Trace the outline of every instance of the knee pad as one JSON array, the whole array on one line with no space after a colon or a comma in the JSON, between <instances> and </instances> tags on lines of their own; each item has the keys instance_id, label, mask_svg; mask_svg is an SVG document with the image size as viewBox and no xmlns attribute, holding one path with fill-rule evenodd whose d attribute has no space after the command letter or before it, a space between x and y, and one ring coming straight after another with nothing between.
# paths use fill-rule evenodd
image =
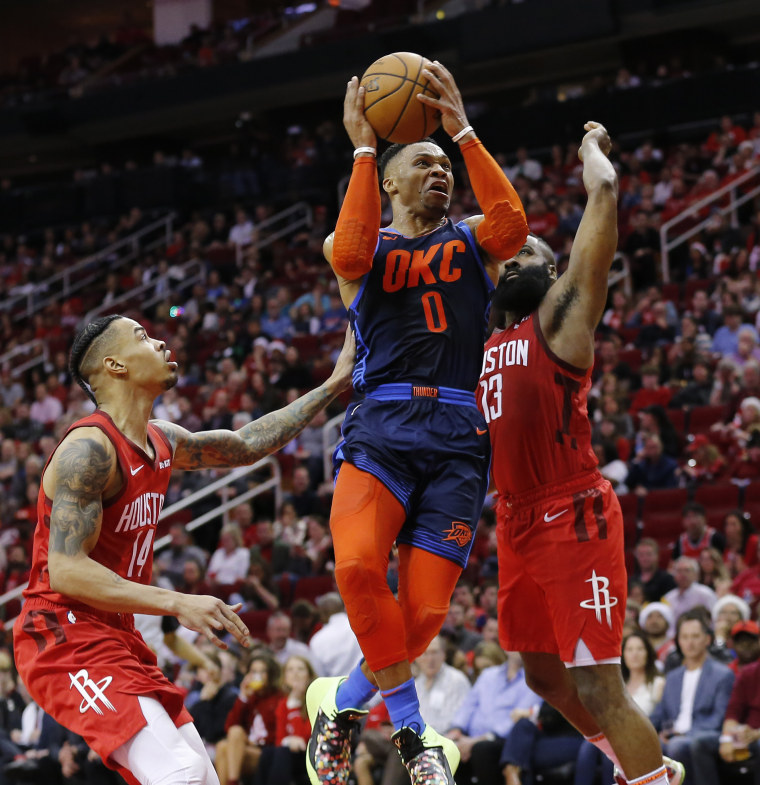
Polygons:
<instances>
[{"instance_id":1,"label":"knee pad","mask_svg":"<svg viewBox=\"0 0 760 785\"><path fill-rule=\"evenodd\" d=\"M405 626L407 638L406 643L410 661L414 660L424 652L435 636L439 633L448 612L448 606L436 606L431 604L423 603L414 610L410 619L405 612Z\"/></svg>"}]
</instances>

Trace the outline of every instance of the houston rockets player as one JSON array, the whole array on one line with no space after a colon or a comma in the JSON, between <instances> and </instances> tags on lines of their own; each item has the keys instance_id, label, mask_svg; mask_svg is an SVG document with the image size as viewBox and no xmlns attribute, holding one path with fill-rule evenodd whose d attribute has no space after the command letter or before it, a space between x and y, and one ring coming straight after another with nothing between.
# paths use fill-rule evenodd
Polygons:
<instances>
[{"instance_id":1,"label":"houston rockets player","mask_svg":"<svg viewBox=\"0 0 760 785\"><path fill-rule=\"evenodd\" d=\"M335 232L325 243L325 255L333 268L358 341L353 386L366 397L349 407L336 457L338 469L331 519L336 559L335 577L365 658L347 678L318 679L310 688L306 701L313 730L306 754L311 783L345 783L348 775L352 722L379 687L396 730L394 739L414 783L449 784L460 756L453 742L438 735L422 718L410 666L440 630L454 586L468 557L486 489L490 452L486 424L475 403L487 309L503 253L515 254L528 233L520 198L467 122L461 96L449 71L433 62L428 73L440 98L425 100L441 112L443 128L460 146L475 194L484 213L455 225L447 217L453 186L451 161L433 140L388 148L379 161L381 183L391 202L393 221L380 230L381 211L375 155L376 137L363 112L363 92L355 76L348 85L344 106L344 125L355 148L353 172ZM399 547L399 597L396 601L386 582L388 556L395 540Z\"/></svg>"},{"instance_id":2,"label":"houston rockets player","mask_svg":"<svg viewBox=\"0 0 760 785\"><path fill-rule=\"evenodd\" d=\"M134 629L133 613L171 615L225 649L215 633L223 630L248 647L248 631L233 607L212 596L185 595L150 585L154 535L173 466L184 469L248 465L277 449L302 430L312 417L350 383L354 351L353 338L349 335L331 376L323 385L284 408L232 432L222 430L192 433L170 423L148 420L156 397L177 382L177 368L163 342L149 337L142 325L116 314L91 322L73 341L70 372L98 405L94 413L72 425L46 464L40 489L31 574L24 607L14 626L14 648L18 671L35 701L64 726L83 736L92 749L131 783L219 785L213 766L183 704L183 694L161 674L153 654Z\"/></svg>"},{"instance_id":3,"label":"houston rockets player","mask_svg":"<svg viewBox=\"0 0 760 785\"><path fill-rule=\"evenodd\" d=\"M587 738L609 756L618 767L620 780L641 785L665 785L682 782L683 766L670 760L666 771L656 732L625 691L619 666L626 595L622 516L615 492L597 470L590 439L587 400L594 355L594 332L606 303L608 273L617 245L617 177L607 156L611 145L606 129L590 121L579 150L588 202L574 241L566 273L558 281L553 253L545 242L531 234L517 254L504 263L493 300L492 322L498 327L486 343L478 397L489 426L493 457L492 472L498 494L499 594L500 641L503 648L521 652L529 686L561 711ZM508 785L519 784L519 772L510 766Z\"/></svg>"}]
</instances>

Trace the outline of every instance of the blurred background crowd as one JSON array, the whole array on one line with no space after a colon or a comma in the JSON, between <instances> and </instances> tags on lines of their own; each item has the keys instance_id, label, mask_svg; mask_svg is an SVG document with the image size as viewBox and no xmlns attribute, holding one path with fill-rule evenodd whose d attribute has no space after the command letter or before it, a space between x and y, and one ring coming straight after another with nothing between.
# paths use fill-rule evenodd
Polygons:
<instances>
[{"instance_id":1,"label":"blurred background crowd","mask_svg":"<svg viewBox=\"0 0 760 785\"><path fill-rule=\"evenodd\" d=\"M0 589L5 629L21 607L17 589L26 583L41 472L58 439L93 406L67 373L68 350L76 330L92 317L116 311L135 318L168 344L180 366L180 383L157 400L153 415L195 429L242 427L328 377L348 319L321 248L336 219L353 152L340 124L340 88L374 58L357 54L323 101L316 82L314 98L242 110L219 107L214 121L160 129L107 130L94 142L91 109L130 106L134 91L177 90L177 116L207 89L222 94L244 68L257 67L283 93L298 93L304 72L288 68L288 51L315 58L340 42L350 46L422 49L457 69L433 43L492 14L529 14L543 3L467 2L444 3L353 3L265 3L224 13L220 2L210 24L190 23L174 43L158 43L140 14L117 15L92 35L51 36L48 51L19 51L0 83L0 268ZM666 748L712 778L688 782L751 782L760 717L759 545L760 497L760 104L757 100L756 23L743 19L744 37L724 5L725 28L711 36L685 25L677 2L652 2L649 11L681 22L610 54L604 30L586 31L588 63L530 78L516 67L491 83L459 52L469 116L523 199L532 231L548 240L562 271L586 201L576 152L584 119L599 119L611 130L620 185L619 250L611 275L608 307L597 332L597 354L589 406L595 452L623 505L630 584L623 671L632 696L655 720ZM214 652L165 620L141 621L162 665L183 687L202 736L213 752L222 783L304 783L303 751L309 730L302 699L311 678L347 672L360 656L332 578L329 457L349 392L276 456L282 487L236 502L265 478L262 471L239 477L163 518L167 543L156 552L154 580L175 589L243 602L243 616L260 644L251 651ZM416 664L423 711L435 727L448 729L464 754L459 783L504 783L510 766L539 781L611 783L607 764L525 686L518 658L497 646L495 517L488 505L442 634ZM0 654L0 781L97 783L117 780L84 745L38 711L15 676L7 636ZM389 743L390 727L381 705L372 712L355 753L356 785L404 783L407 776ZM226 473L174 471L165 508L189 498ZM714 97L689 106L690 117L648 118L646 108L680 93ZM455 150L454 221L480 212ZM678 711L685 672L710 673L689 717ZM185 527L223 503L227 511L191 532ZM509 63L530 69L530 53L516 48ZM622 19L630 8L620 0L609 5ZM397 585L393 554L387 580Z\"/></svg>"}]
</instances>

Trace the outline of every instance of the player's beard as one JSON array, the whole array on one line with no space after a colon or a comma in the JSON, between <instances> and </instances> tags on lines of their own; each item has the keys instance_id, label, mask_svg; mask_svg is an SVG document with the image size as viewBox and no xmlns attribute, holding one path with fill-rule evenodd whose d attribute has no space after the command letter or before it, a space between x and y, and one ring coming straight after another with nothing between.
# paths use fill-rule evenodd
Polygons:
<instances>
[{"instance_id":1,"label":"player's beard","mask_svg":"<svg viewBox=\"0 0 760 785\"><path fill-rule=\"evenodd\" d=\"M170 376L165 379L163 387L165 391L171 389L176 386L179 380L179 375L176 369Z\"/></svg>"},{"instance_id":2,"label":"player's beard","mask_svg":"<svg viewBox=\"0 0 760 785\"><path fill-rule=\"evenodd\" d=\"M499 281L492 298L492 306L499 311L507 313L516 318L521 318L536 310L553 282L548 265L544 265L521 268L516 276L507 280L503 275Z\"/></svg>"}]
</instances>

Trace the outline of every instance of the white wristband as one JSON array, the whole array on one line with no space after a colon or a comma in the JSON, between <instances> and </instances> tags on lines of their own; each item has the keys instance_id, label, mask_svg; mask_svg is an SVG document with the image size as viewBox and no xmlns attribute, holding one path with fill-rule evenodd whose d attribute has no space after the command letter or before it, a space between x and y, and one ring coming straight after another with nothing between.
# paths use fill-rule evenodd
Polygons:
<instances>
[{"instance_id":1,"label":"white wristband","mask_svg":"<svg viewBox=\"0 0 760 785\"><path fill-rule=\"evenodd\" d=\"M471 125L466 125L462 130L452 137L452 141L455 143L459 142L463 137L474 130Z\"/></svg>"},{"instance_id":2,"label":"white wristband","mask_svg":"<svg viewBox=\"0 0 760 785\"><path fill-rule=\"evenodd\" d=\"M719 743L723 744L724 743L733 743L734 739L732 735L725 734L721 734L719 738Z\"/></svg>"},{"instance_id":3,"label":"white wristband","mask_svg":"<svg viewBox=\"0 0 760 785\"><path fill-rule=\"evenodd\" d=\"M376 148L368 146L362 146L356 148L353 153L354 160L358 157L359 153L360 154L366 153L375 156L377 152Z\"/></svg>"}]
</instances>

